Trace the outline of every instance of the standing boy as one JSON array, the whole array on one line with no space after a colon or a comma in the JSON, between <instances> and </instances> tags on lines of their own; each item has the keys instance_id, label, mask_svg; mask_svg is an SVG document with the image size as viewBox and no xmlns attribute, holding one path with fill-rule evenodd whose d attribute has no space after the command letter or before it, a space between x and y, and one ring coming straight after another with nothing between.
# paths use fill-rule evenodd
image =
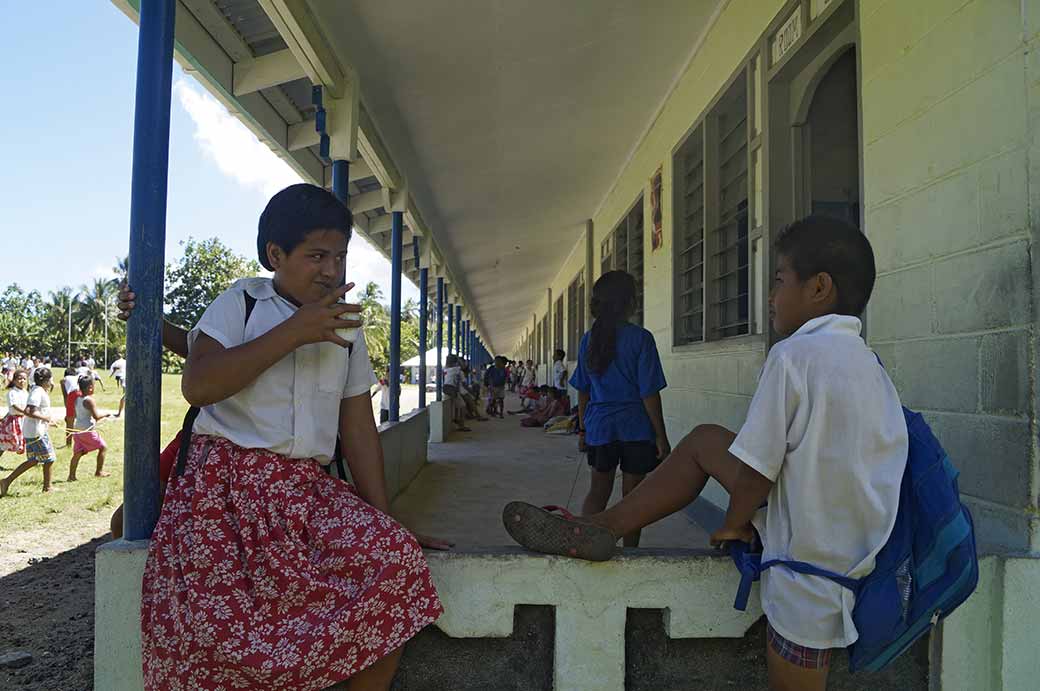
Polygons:
<instances>
[{"instance_id":1,"label":"standing boy","mask_svg":"<svg viewBox=\"0 0 1040 691\"><path fill-rule=\"evenodd\" d=\"M551 386L556 389L563 391L566 396L567 391L567 379L568 373L564 361L566 357L565 351L561 349L554 350L553 375L553 379Z\"/></svg>"},{"instance_id":2,"label":"standing boy","mask_svg":"<svg viewBox=\"0 0 1040 691\"><path fill-rule=\"evenodd\" d=\"M504 521L513 538L531 549L595 559L610 559L617 539L685 507L701 493L709 478L715 478L731 495L723 528L711 536L712 544L761 538L764 560L800 561L856 579L869 575L894 526L908 450L908 436L898 394L884 369L862 339L860 316L867 305L875 280L874 256L867 238L849 223L811 216L782 230L776 244L778 259L770 300L773 328L786 339L771 348L743 427L738 434L718 426L699 426L686 436L659 468L617 505L583 519L585 527L575 536L574 523L518 501L506 506ZM767 662L771 690L825 690L832 649L855 643L859 635L852 618L854 594L827 578L799 573L781 566L762 573L761 597L768 624Z\"/></svg>"},{"instance_id":3,"label":"standing boy","mask_svg":"<svg viewBox=\"0 0 1040 691\"><path fill-rule=\"evenodd\" d=\"M506 369L506 359L502 356L496 356L493 366L489 368L485 374L484 381L489 390L489 400L488 415L504 418L504 393L507 376Z\"/></svg>"},{"instance_id":4,"label":"standing boy","mask_svg":"<svg viewBox=\"0 0 1040 691\"><path fill-rule=\"evenodd\" d=\"M101 412L93 398L94 388L94 379L88 375L79 379L78 384L82 395L75 400L75 428L77 432L73 433L73 454L71 458L67 481L72 482L77 480L76 474L79 460L86 454L96 451L97 455L95 477L106 477L110 474L103 471L107 445L95 427L96 422L109 417L110 413Z\"/></svg>"}]
</instances>

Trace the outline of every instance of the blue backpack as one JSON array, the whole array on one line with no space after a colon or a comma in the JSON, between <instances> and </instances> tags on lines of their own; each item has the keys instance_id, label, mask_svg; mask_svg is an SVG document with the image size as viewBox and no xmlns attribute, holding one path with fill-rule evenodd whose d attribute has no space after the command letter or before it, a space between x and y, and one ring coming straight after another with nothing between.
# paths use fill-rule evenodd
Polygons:
<instances>
[{"instance_id":1,"label":"blue backpack","mask_svg":"<svg viewBox=\"0 0 1040 691\"><path fill-rule=\"evenodd\" d=\"M731 543L730 552L742 576L734 608L745 611L753 580L757 581L762 571L780 565L800 573L825 577L853 591L857 595L852 617L860 638L849 647L850 670L880 671L969 597L976 587L978 580L978 564L973 524L969 511L960 501L956 471L942 447L921 415L903 407L909 438L908 460L902 482L897 516L893 530L887 542L877 555L875 569L864 578L854 579L827 571L803 562L778 560L761 562L761 555L749 553L747 543Z\"/></svg>"}]
</instances>

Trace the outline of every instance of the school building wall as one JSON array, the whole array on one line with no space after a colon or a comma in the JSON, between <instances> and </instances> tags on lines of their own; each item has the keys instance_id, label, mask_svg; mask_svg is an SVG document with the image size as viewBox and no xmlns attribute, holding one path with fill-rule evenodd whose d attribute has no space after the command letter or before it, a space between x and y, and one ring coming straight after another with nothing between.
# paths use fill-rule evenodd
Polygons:
<instances>
[{"instance_id":1,"label":"school building wall","mask_svg":"<svg viewBox=\"0 0 1040 691\"><path fill-rule=\"evenodd\" d=\"M859 72L862 219L877 256L878 281L865 319L867 340L883 359L906 405L923 411L961 471L961 490L973 509L980 541L990 547L1040 551L1038 523L1037 324L1040 269L1030 256L1037 239L1038 184L1029 177L1040 159L1035 133L1040 109L1040 0L848 0L854 11L852 26ZM584 263L587 293L599 274L600 244L642 194L644 199L644 324L655 336L670 387L663 392L666 422L673 445L696 424L712 422L735 428L741 426L769 345L763 333L685 346L673 346L673 275L675 236L672 198L674 150L760 40L793 5L781 0L732 0L724 6L592 220L591 257L584 237L574 246L550 287L554 302ZM651 251L650 177L661 165L664 247ZM751 313L761 321L765 312L758 288L752 287ZM726 495L716 484L703 495L717 506L725 507ZM542 300L531 322L540 324L553 306ZM838 0L813 0L820 7L842 5ZM772 276L766 266L758 278Z\"/></svg>"}]
</instances>

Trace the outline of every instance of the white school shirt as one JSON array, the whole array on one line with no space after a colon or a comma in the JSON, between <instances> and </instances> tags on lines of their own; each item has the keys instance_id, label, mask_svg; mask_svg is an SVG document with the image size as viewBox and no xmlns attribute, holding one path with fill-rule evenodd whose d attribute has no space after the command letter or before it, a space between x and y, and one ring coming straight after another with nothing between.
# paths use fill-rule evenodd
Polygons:
<instances>
[{"instance_id":1,"label":"white school shirt","mask_svg":"<svg viewBox=\"0 0 1040 691\"><path fill-rule=\"evenodd\" d=\"M29 392L23 389L14 387L9 389L8 388L7 401L8 408L7 415L18 416L22 415L14 410L14 406L17 406L19 409L24 410L28 401Z\"/></svg>"},{"instance_id":2,"label":"white school shirt","mask_svg":"<svg viewBox=\"0 0 1040 691\"><path fill-rule=\"evenodd\" d=\"M553 365L553 387L559 389L567 389L567 380L566 376L567 372L565 365L562 361L555 361Z\"/></svg>"},{"instance_id":3,"label":"white school shirt","mask_svg":"<svg viewBox=\"0 0 1040 691\"><path fill-rule=\"evenodd\" d=\"M861 337L861 322L857 318L833 314L813 319L770 350L745 422L729 452L774 483L766 506L758 511L753 522L763 541L763 561L774 559L801 561L856 579L869 574L894 525L908 449L908 435L899 397L888 375ZM780 635L800 645L821 649L848 646L859 638L851 616L856 599L851 591L825 578L800 574L778 565L762 573L761 602L770 624Z\"/></svg>"},{"instance_id":4,"label":"white school shirt","mask_svg":"<svg viewBox=\"0 0 1040 691\"><path fill-rule=\"evenodd\" d=\"M535 385L537 376L536 370L535 366L530 368L525 368L524 372L523 385L528 388Z\"/></svg>"},{"instance_id":5,"label":"white school shirt","mask_svg":"<svg viewBox=\"0 0 1040 691\"><path fill-rule=\"evenodd\" d=\"M66 395L79 388L77 375L69 375L62 378L62 388Z\"/></svg>"},{"instance_id":6,"label":"white school shirt","mask_svg":"<svg viewBox=\"0 0 1040 691\"><path fill-rule=\"evenodd\" d=\"M88 357L84 362L86 366L92 370L94 369L96 365L96 361L92 357Z\"/></svg>"},{"instance_id":7,"label":"white school shirt","mask_svg":"<svg viewBox=\"0 0 1040 691\"><path fill-rule=\"evenodd\" d=\"M380 385L380 409L390 411L390 394L388 385Z\"/></svg>"},{"instance_id":8,"label":"white school shirt","mask_svg":"<svg viewBox=\"0 0 1040 691\"><path fill-rule=\"evenodd\" d=\"M127 361L123 358L120 358L111 363L110 370L113 376L119 378L123 378Z\"/></svg>"},{"instance_id":9,"label":"white school shirt","mask_svg":"<svg viewBox=\"0 0 1040 691\"><path fill-rule=\"evenodd\" d=\"M293 458L313 458L325 465L331 461L339 426L340 400L368 393L377 380L370 362L364 338L358 337L349 355L348 350L332 343L309 344L298 348L270 367L240 392L220 402L203 407L193 427L195 433L221 436L244 448L261 448ZM188 334L189 351L203 332L226 348L231 348L261 336L291 317L298 308L276 293L270 278L248 278L238 280L209 306L198 323ZM246 327L244 292L255 298L256 302Z\"/></svg>"},{"instance_id":10,"label":"white school shirt","mask_svg":"<svg viewBox=\"0 0 1040 691\"><path fill-rule=\"evenodd\" d=\"M46 418L50 418L50 400L48 392L42 386L34 386L29 394L25 405L37 407L33 414L42 416ZM23 434L26 439L33 439L41 437L46 434L48 426L46 422L30 417L25 417L23 423Z\"/></svg>"}]
</instances>

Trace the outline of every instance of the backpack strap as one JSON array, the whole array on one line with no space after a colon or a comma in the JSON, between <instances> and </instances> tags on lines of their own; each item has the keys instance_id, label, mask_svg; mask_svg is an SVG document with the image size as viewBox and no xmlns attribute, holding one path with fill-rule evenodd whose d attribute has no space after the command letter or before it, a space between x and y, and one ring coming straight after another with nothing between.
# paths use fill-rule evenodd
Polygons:
<instances>
[{"instance_id":1,"label":"backpack strap","mask_svg":"<svg viewBox=\"0 0 1040 691\"><path fill-rule=\"evenodd\" d=\"M804 562L774 559L765 562L761 562L761 554L750 552L750 545L742 542L730 542L729 547L731 556L741 576L740 582L734 604L734 608L745 612L753 582L759 580L762 572L779 565L799 573L826 578L850 590L854 593L858 592L862 580L840 575Z\"/></svg>"},{"instance_id":2,"label":"backpack strap","mask_svg":"<svg viewBox=\"0 0 1040 691\"><path fill-rule=\"evenodd\" d=\"M178 452L175 473L176 478L182 476L185 468L191 440L193 425L200 412L200 408L192 405L186 413L182 423L181 440ZM243 291L245 310L243 329L247 326L250 317L255 307L257 300L247 292Z\"/></svg>"}]
</instances>

